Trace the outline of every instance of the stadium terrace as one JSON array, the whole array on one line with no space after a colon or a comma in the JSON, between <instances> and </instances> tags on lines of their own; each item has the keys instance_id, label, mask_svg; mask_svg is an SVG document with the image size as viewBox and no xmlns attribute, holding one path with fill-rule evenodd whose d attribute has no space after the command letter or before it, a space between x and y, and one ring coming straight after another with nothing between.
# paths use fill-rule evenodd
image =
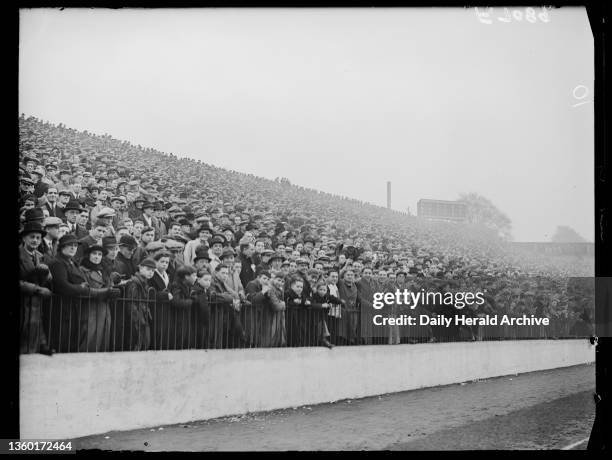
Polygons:
<instances>
[{"instance_id":1,"label":"stadium terrace","mask_svg":"<svg viewBox=\"0 0 612 460\"><path fill-rule=\"evenodd\" d=\"M592 260L515 253L489 229L468 223L434 222L353 199L292 184L285 178L265 179L116 139L45 122L22 115L19 119L19 264L21 303L21 353L132 351L173 349L361 345L484 339L482 326L407 329L396 326L372 329L374 294L424 290L440 292L485 292L483 303L466 306L461 312L470 319L499 314L520 317L532 315L550 318L551 326L544 329L505 329L503 338L589 335L587 305L592 294L589 284L572 283L569 277L592 276ZM456 306L435 303L419 309L420 314L454 316ZM394 301L385 312L385 318L398 318L411 309Z\"/></svg>"}]
</instances>

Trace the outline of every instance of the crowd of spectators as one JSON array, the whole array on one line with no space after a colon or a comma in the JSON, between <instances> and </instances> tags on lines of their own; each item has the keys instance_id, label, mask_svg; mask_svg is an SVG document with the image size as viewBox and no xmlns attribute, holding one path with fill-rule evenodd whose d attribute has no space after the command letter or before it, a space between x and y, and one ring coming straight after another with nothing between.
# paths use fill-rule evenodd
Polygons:
<instances>
[{"instance_id":1,"label":"crowd of spectators","mask_svg":"<svg viewBox=\"0 0 612 460\"><path fill-rule=\"evenodd\" d=\"M364 336L358 313L371 308L373 292L400 289L436 288L487 291L487 303L471 312L476 315L498 310L510 313L534 313L569 319L585 318L587 294L567 291L568 278L593 275L593 260L588 258L531 256L514 252L490 230L476 225L427 221L368 203L291 184L286 178L271 180L226 169L101 135L79 131L21 115L19 119L19 183L20 287L22 295L22 352L54 353L46 335L43 305L50 297L89 298L85 314L79 314L79 333L72 340L76 351L107 351L118 330L131 337L121 349L146 350L166 338L158 325L179 324L185 316L194 326L193 338L182 344L275 346L315 344L331 347L335 344L371 343L371 337ZM109 308L121 297L130 319L118 322ZM171 306L162 312L149 306L151 288L157 300ZM383 340L398 344L401 338L393 331ZM257 314L244 314L254 305L261 306ZM217 324L219 331L203 326ZM296 313L284 315L288 308Z\"/></svg>"}]
</instances>

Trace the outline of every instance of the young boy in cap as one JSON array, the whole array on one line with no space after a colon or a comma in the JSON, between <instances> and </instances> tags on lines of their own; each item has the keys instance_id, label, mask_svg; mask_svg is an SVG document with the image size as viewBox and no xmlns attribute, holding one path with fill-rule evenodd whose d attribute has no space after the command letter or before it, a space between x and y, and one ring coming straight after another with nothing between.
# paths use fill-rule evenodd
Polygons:
<instances>
[{"instance_id":1,"label":"young boy in cap","mask_svg":"<svg viewBox=\"0 0 612 460\"><path fill-rule=\"evenodd\" d=\"M184 265L176 269L175 278L170 290L172 295L171 308L168 317L168 328L170 332L169 348L188 349L196 346L197 328L202 325L193 322L196 316L194 311L197 307L197 290L194 288L197 280L197 274L195 268ZM204 311L206 319L209 316ZM174 337L172 332L177 332ZM206 307L209 305L205 303ZM200 332L200 339L202 335Z\"/></svg>"},{"instance_id":2,"label":"young boy in cap","mask_svg":"<svg viewBox=\"0 0 612 460\"><path fill-rule=\"evenodd\" d=\"M125 279L130 279L137 271L137 264L133 261L133 256L138 244L132 236L128 235L123 235L118 242L119 250L115 261L115 265L118 273Z\"/></svg>"},{"instance_id":3,"label":"young boy in cap","mask_svg":"<svg viewBox=\"0 0 612 460\"><path fill-rule=\"evenodd\" d=\"M148 305L149 293L149 281L153 276L156 266L156 262L149 258L145 258L138 266L138 272L132 276L125 289L126 305L127 306L126 313L130 320L131 330L131 339L129 342L129 349L133 351L141 351L148 350L151 342L150 327L152 316Z\"/></svg>"}]
</instances>

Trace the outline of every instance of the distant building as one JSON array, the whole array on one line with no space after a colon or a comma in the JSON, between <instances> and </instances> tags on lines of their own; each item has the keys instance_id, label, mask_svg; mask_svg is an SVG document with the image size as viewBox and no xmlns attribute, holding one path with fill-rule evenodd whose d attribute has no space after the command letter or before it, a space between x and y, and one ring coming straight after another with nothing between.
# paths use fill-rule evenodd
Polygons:
<instances>
[{"instance_id":1,"label":"distant building","mask_svg":"<svg viewBox=\"0 0 612 460\"><path fill-rule=\"evenodd\" d=\"M464 202L458 201L453 201L426 199L420 199L417 204L417 216L424 219L440 221L461 222L467 222L467 206Z\"/></svg>"}]
</instances>

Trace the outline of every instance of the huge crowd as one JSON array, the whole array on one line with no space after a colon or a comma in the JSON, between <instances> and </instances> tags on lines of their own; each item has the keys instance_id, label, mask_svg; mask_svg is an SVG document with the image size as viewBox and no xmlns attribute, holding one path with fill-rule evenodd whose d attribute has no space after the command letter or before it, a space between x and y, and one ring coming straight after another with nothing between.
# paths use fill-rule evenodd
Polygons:
<instances>
[{"instance_id":1,"label":"huge crowd","mask_svg":"<svg viewBox=\"0 0 612 460\"><path fill-rule=\"evenodd\" d=\"M21 115L19 119L19 208L21 319L21 352L51 354L67 340L71 343L68 351L145 350L177 342L177 335L163 332L187 320L190 338L179 340L181 347L323 345L372 343L372 335L362 320L364 312L372 310L372 294L400 289L487 290L486 304L465 309L475 316L494 311L538 314L590 323L588 288L568 288L569 277L593 276L592 258L532 256L514 253L491 230L476 225L427 221L368 203L291 184L287 179L271 180L218 167L100 135L84 132ZM47 306L56 298L63 298L63 318L55 319ZM397 329L389 328L380 339L389 344L403 341ZM120 302L123 316L112 313ZM395 308L387 314L400 314Z\"/></svg>"}]
</instances>

